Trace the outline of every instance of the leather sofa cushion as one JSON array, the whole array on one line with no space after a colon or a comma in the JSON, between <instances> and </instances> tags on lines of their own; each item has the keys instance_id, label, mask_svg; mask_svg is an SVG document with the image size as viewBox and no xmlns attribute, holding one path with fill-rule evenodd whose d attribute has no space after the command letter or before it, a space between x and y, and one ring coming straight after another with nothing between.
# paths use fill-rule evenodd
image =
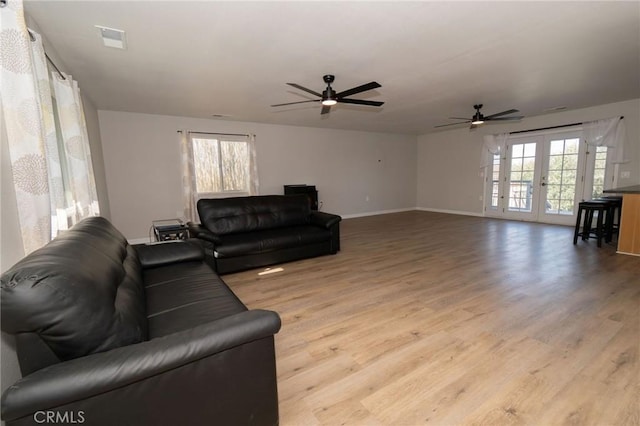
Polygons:
<instances>
[{"instance_id":1,"label":"leather sofa cushion","mask_svg":"<svg viewBox=\"0 0 640 426\"><path fill-rule=\"evenodd\" d=\"M197 203L197 208L201 223L213 233L221 235L243 232L250 232L267 229L298 225L308 224L310 220L310 208L308 196L304 195L275 195L244 197L237 197L217 199L200 199Z\"/></svg>"},{"instance_id":2,"label":"leather sofa cushion","mask_svg":"<svg viewBox=\"0 0 640 426\"><path fill-rule=\"evenodd\" d=\"M151 339L187 329L247 310L245 306L207 264L201 261L192 261L143 270L143 274L146 287L149 335Z\"/></svg>"},{"instance_id":3,"label":"leather sofa cushion","mask_svg":"<svg viewBox=\"0 0 640 426\"><path fill-rule=\"evenodd\" d=\"M329 241L331 238L331 233L326 229L310 225L308 226L295 226L258 231L250 233L242 233L226 235L221 238L219 243L215 247L214 257L221 258L248 255L307 245Z\"/></svg>"},{"instance_id":4,"label":"leather sofa cushion","mask_svg":"<svg viewBox=\"0 0 640 426\"><path fill-rule=\"evenodd\" d=\"M141 265L143 269L159 266L165 266L170 264L188 261L196 261L204 259L204 253L202 247L197 241L191 240L171 240L158 243L140 244L133 246L137 253Z\"/></svg>"},{"instance_id":5,"label":"leather sofa cushion","mask_svg":"<svg viewBox=\"0 0 640 426\"><path fill-rule=\"evenodd\" d=\"M48 244L28 255L1 276L1 308L2 330L13 334L22 333L36 333L62 361L143 341L147 338L147 326L144 291L140 265L135 251L127 242L123 235L104 218L92 217L80 222Z\"/></svg>"}]
</instances>

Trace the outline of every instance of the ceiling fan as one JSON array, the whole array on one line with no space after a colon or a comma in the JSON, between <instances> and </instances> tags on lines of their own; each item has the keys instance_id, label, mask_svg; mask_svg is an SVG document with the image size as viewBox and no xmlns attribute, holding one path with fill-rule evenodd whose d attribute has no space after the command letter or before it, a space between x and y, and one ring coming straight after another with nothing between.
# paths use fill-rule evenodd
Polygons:
<instances>
[{"instance_id":1,"label":"ceiling fan","mask_svg":"<svg viewBox=\"0 0 640 426\"><path fill-rule=\"evenodd\" d=\"M291 86L319 97L321 99L294 102L271 105L273 107L312 102L321 102L322 106L321 114L325 114L329 113L332 106L338 103L343 103L381 107L385 102L364 100L352 99L346 98L348 96L381 87L380 83L372 82L337 93L331 86L335 78L333 75L324 75L323 79L327 86L325 90L321 94L317 92L294 83L285 83Z\"/></svg>"},{"instance_id":2,"label":"ceiling fan","mask_svg":"<svg viewBox=\"0 0 640 426\"><path fill-rule=\"evenodd\" d=\"M448 117L451 119L466 120L462 122L440 125L434 127L436 128L462 124L465 123L471 123L470 129L473 129L487 121L515 121L524 118L523 116L519 116L503 117L502 116L519 112L517 109L512 109L493 114L492 115L484 116L480 111L484 104L475 104L474 108L476 112L471 119L464 118L458 117Z\"/></svg>"}]
</instances>

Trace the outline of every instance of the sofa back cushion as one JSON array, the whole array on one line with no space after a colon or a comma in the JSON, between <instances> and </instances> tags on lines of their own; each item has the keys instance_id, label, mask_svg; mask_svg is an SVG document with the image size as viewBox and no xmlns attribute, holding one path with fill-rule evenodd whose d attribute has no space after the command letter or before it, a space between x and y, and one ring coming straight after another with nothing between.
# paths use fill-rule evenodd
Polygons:
<instances>
[{"instance_id":1,"label":"sofa back cushion","mask_svg":"<svg viewBox=\"0 0 640 426\"><path fill-rule=\"evenodd\" d=\"M303 195L274 195L226 198L216 199L200 199L197 204L197 208L201 223L213 233L221 235L299 225L308 224L310 220L310 205L308 197Z\"/></svg>"},{"instance_id":2,"label":"sofa back cushion","mask_svg":"<svg viewBox=\"0 0 640 426\"><path fill-rule=\"evenodd\" d=\"M1 278L1 326L3 331L14 334L27 333L36 333L60 360L66 360L143 341L147 338L147 326L144 291L141 268L135 251L127 242L123 235L104 218L92 217L80 222L45 246L31 253L3 274Z\"/></svg>"}]
</instances>

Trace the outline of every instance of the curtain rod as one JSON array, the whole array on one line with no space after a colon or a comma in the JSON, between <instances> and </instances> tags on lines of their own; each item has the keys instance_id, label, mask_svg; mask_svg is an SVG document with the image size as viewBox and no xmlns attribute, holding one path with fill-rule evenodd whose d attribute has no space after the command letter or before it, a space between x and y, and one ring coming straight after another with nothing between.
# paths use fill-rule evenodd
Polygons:
<instances>
[{"instance_id":1,"label":"curtain rod","mask_svg":"<svg viewBox=\"0 0 640 426\"><path fill-rule=\"evenodd\" d=\"M58 74L62 80L66 80L66 78L61 72L59 69L47 54L48 53L44 52L46 58ZM36 41L36 38L30 29L27 29L29 34L30 39L32 42Z\"/></svg>"},{"instance_id":2,"label":"curtain rod","mask_svg":"<svg viewBox=\"0 0 640 426\"><path fill-rule=\"evenodd\" d=\"M583 122L578 122L576 123L575 123L560 125L534 129L517 131L509 132L509 134L516 134L532 132L539 131L554 129L560 128L571 127L584 124ZM621 116L620 119L624 119L624 116Z\"/></svg>"},{"instance_id":3,"label":"curtain rod","mask_svg":"<svg viewBox=\"0 0 640 426\"><path fill-rule=\"evenodd\" d=\"M187 131L187 133L192 133L207 134L211 135L230 136L242 136L249 137L252 135L248 134L244 134L226 133L219 133L209 132L191 131ZM182 133L184 131L180 130L177 130L178 133Z\"/></svg>"}]
</instances>

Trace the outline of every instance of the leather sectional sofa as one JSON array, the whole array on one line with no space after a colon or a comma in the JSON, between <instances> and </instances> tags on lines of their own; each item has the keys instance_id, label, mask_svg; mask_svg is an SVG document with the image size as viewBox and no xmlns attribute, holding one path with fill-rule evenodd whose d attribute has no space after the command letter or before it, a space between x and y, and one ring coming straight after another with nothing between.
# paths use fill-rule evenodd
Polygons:
<instances>
[{"instance_id":1,"label":"leather sectional sofa","mask_svg":"<svg viewBox=\"0 0 640 426\"><path fill-rule=\"evenodd\" d=\"M262 310L248 310L204 260L200 244L187 241L135 246L129 245L123 235L104 218L94 217L86 219L45 246L22 259L1 276L1 308L2 330L15 336L16 348L23 378L6 389L1 399L2 419L9 425L27 425L47 423L81 423L93 425L239 425L243 424L274 425L278 423L278 404L274 344L274 337L281 325L278 313Z\"/></svg>"},{"instance_id":2,"label":"leather sectional sofa","mask_svg":"<svg viewBox=\"0 0 640 426\"><path fill-rule=\"evenodd\" d=\"M201 223L188 223L191 237L200 239L203 243L206 259L218 273L223 274L311 257L337 253L340 249L340 235L339 230L340 216L311 210L307 195L268 195L264 196L237 197L217 199L200 199L197 204L197 209Z\"/></svg>"}]
</instances>

